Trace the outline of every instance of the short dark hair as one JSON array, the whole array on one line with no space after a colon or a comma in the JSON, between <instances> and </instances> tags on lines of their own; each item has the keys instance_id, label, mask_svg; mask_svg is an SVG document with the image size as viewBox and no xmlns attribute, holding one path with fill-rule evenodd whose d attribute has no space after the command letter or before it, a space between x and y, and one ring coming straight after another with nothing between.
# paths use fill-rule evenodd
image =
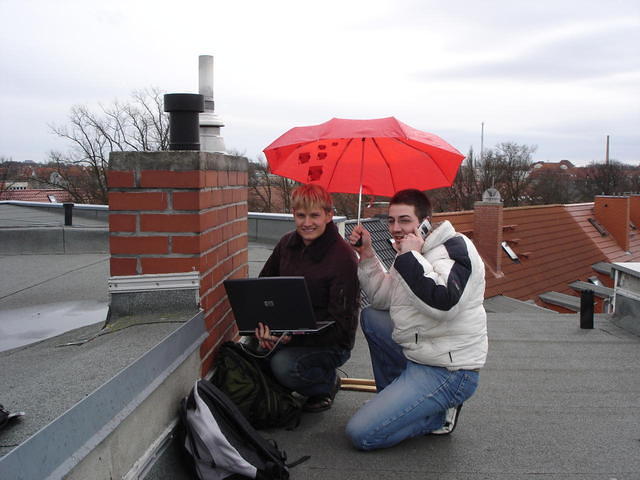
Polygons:
<instances>
[{"instance_id":1,"label":"short dark hair","mask_svg":"<svg viewBox=\"0 0 640 480\"><path fill-rule=\"evenodd\" d=\"M413 206L417 217L421 221L425 219L426 217L431 216L432 211L431 207L431 203L427 195L423 192L416 189L407 189L396 192L390 201L389 205L402 204Z\"/></svg>"}]
</instances>

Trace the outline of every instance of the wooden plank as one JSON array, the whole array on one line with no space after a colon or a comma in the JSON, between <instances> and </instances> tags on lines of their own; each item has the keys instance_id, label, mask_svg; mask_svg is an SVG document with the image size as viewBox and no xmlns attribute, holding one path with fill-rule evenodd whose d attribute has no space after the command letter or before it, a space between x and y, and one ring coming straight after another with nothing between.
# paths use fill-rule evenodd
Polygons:
<instances>
[{"instance_id":1,"label":"wooden plank","mask_svg":"<svg viewBox=\"0 0 640 480\"><path fill-rule=\"evenodd\" d=\"M340 379L340 381L341 385L345 384L362 385L367 385L371 386L371 385L375 386L375 382L373 379L369 379L353 378L345 377Z\"/></svg>"},{"instance_id":2,"label":"wooden plank","mask_svg":"<svg viewBox=\"0 0 640 480\"><path fill-rule=\"evenodd\" d=\"M355 391L361 391L365 392L376 393L377 389L375 385L375 381L371 379L351 378L346 377L340 379L340 389L344 390Z\"/></svg>"},{"instance_id":3,"label":"wooden plank","mask_svg":"<svg viewBox=\"0 0 640 480\"><path fill-rule=\"evenodd\" d=\"M348 384L346 385L341 385L340 388L341 390L356 391L368 392L373 393L377 393L377 388L374 386L364 385Z\"/></svg>"}]
</instances>

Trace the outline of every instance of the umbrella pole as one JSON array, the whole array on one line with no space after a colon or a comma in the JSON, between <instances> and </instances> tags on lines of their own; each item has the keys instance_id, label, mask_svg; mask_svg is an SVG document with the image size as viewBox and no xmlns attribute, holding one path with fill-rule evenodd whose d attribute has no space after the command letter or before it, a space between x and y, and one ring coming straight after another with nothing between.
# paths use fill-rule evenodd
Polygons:
<instances>
[{"instance_id":1,"label":"umbrella pole","mask_svg":"<svg viewBox=\"0 0 640 480\"><path fill-rule=\"evenodd\" d=\"M362 190L362 184L361 182L360 186L358 202L358 207L357 224L360 224L361 214L361 208Z\"/></svg>"},{"instance_id":2,"label":"umbrella pole","mask_svg":"<svg viewBox=\"0 0 640 480\"><path fill-rule=\"evenodd\" d=\"M357 225L361 224L360 223L361 217L361 205L363 185L363 179L364 157L364 151L365 139L366 138L362 137L361 163L360 174L360 183L358 203Z\"/></svg>"}]
</instances>

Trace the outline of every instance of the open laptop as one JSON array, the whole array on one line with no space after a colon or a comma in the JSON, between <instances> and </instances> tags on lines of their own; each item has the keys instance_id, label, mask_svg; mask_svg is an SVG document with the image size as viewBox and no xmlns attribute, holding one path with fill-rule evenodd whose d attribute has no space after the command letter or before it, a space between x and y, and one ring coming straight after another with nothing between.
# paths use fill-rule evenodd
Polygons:
<instances>
[{"instance_id":1,"label":"open laptop","mask_svg":"<svg viewBox=\"0 0 640 480\"><path fill-rule=\"evenodd\" d=\"M315 333L334 323L333 321L320 322L316 321L310 295L304 277L268 277L232 279L223 281L240 335L253 335L258 322L268 325L272 333L280 334L285 333L296 334Z\"/></svg>"}]
</instances>

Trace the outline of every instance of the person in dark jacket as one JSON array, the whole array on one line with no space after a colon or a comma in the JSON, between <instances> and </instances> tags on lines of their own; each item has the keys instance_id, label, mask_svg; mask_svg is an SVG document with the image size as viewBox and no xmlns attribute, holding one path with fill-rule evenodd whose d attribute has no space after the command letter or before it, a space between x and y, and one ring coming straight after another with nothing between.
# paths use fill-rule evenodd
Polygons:
<instances>
[{"instance_id":1,"label":"person in dark jacket","mask_svg":"<svg viewBox=\"0 0 640 480\"><path fill-rule=\"evenodd\" d=\"M274 351L270 359L271 370L281 384L307 397L304 411L317 412L329 409L340 384L335 370L348 360L355 341L359 300L359 284L357 274L357 258L352 249L342 237L333 221L333 206L331 197L327 191L318 185L304 185L295 189L292 195L292 208L296 230L284 235L278 243L261 271L260 276L305 276L317 321L333 320L334 324L314 334L277 337L271 334L268 327L260 323L255 333L262 348Z\"/></svg>"}]
</instances>

